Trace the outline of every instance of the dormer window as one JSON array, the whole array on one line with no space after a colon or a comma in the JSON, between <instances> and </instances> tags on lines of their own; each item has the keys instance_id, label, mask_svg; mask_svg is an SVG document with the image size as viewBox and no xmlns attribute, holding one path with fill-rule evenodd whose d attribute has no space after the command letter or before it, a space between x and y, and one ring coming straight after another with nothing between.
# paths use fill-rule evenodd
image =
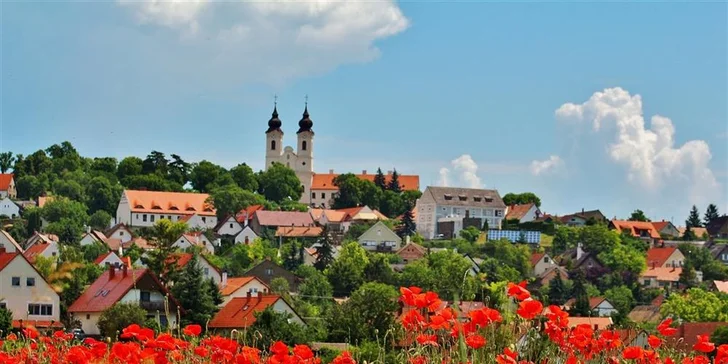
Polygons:
<instances>
[{"instance_id":1,"label":"dormer window","mask_svg":"<svg viewBox=\"0 0 728 364\"><path fill-rule=\"evenodd\" d=\"M448 194L445 194L444 197L444 199L450 201L448 200L452 200L452 195Z\"/></svg>"},{"instance_id":2,"label":"dormer window","mask_svg":"<svg viewBox=\"0 0 728 364\"><path fill-rule=\"evenodd\" d=\"M489 203L492 202L493 202L493 198L489 197L485 197L485 201Z\"/></svg>"},{"instance_id":3,"label":"dormer window","mask_svg":"<svg viewBox=\"0 0 728 364\"><path fill-rule=\"evenodd\" d=\"M457 196L459 197L459 201L467 201L467 197L468 196L462 195Z\"/></svg>"},{"instance_id":4,"label":"dormer window","mask_svg":"<svg viewBox=\"0 0 728 364\"><path fill-rule=\"evenodd\" d=\"M186 211L196 211L194 207L190 206L186 208Z\"/></svg>"},{"instance_id":5,"label":"dormer window","mask_svg":"<svg viewBox=\"0 0 728 364\"><path fill-rule=\"evenodd\" d=\"M139 209L144 209L144 206L140 204L138 204L134 206L136 207L134 208Z\"/></svg>"},{"instance_id":6,"label":"dormer window","mask_svg":"<svg viewBox=\"0 0 728 364\"><path fill-rule=\"evenodd\" d=\"M475 202L480 202L482 201L482 197L480 196L474 196L473 199Z\"/></svg>"}]
</instances>

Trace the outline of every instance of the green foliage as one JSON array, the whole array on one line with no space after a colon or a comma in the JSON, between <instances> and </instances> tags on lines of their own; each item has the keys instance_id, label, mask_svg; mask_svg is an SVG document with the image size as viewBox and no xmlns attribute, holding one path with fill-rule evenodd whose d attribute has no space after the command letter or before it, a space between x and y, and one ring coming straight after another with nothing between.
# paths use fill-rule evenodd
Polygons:
<instances>
[{"instance_id":1,"label":"green foliage","mask_svg":"<svg viewBox=\"0 0 728 364\"><path fill-rule=\"evenodd\" d=\"M604 295L607 300L621 313L625 315L631 311L633 307L634 303L634 299L633 294L631 289L625 286L617 286L609 289L605 291Z\"/></svg>"},{"instance_id":2,"label":"green foliage","mask_svg":"<svg viewBox=\"0 0 728 364\"><path fill-rule=\"evenodd\" d=\"M89 225L92 229L97 230L103 231L108 228L112 220L112 216L107 212L103 210L98 210L92 214L89 218Z\"/></svg>"},{"instance_id":3,"label":"green foliage","mask_svg":"<svg viewBox=\"0 0 728 364\"><path fill-rule=\"evenodd\" d=\"M333 208L347 208L365 205L375 209L379 208L379 201L385 192L380 189L371 181L361 179L350 173L342 174L336 177L332 183L340 189L334 200Z\"/></svg>"},{"instance_id":4,"label":"green foliage","mask_svg":"<svg viewBox=\"0 0 728 364\"><path fill-rule=\"evenodd\" d=\"M615 231L609 230L607 226L601 225L595 225L591 226L586 226L578 229L578 241L582 242L584 251L585 250L596 254L613 249L620 243L620 235Z\"/></svg>"},{"instance_id":5,"label":"green foliage","mask_svg":"<svg viewBox=\"0 0 728 364\"><path fill-rule=\"evenodd\" d=\"M662 315L666 317L671 316L690 322L705 322L728 321L728 298L724 295L721 296L698 288L690 288L683 295L675 294L670 295L663 303L660 310Z\"/></svg>"},{"instance_id":6,"label":"green foliage","mask_svg":"<svg viewBox=\"0 0 728 364\"><path fill-rule=\"evenodd\" d=\"M685 223L687 228L688 227L703 227L697 207L693 205L688 218Z\"/></svg>"},{"instance_id":7,"label":"green foliage","mask_svg":"<svg viewBox=\"0 0 728 364\"><path fill-rule=\"evenodd\" d=\"M374 178L374 184L382 190L385 190L387 187L386 178L383 173L381 169L382 168L378 168L376 174Z\"/></svg>"},{"instance_id":8,"label":"green foliage","mask_svg":"<svg viewBox=\"0 0 728 364\"><path fill-rule=\"evenodd\" d=\"M714 220L720 217L719 210L718 212L718 207L714 204L709 204L706 210L704 217L705 226L707 226Z\"/></svg>"},{"instance_id":9,"label":"green foliage","mask_svg":"<svg viewBox=\"0 0 728 364\"><path fill-rule=\"evenodd\" d=\"M719 327L712 333L710 337L710 341L714 343L717 347L721 345L728 344L728 326L723 326Z\"/></svg>"},{"instance_id":10,"label":"green foliage","mask_svg":"<svg viewBox=\"0 0 728 364\"><path fill-rule=\"evenodd\" d=\"M520 277L523 278L530 274L531 268L530 261L531 251L527 246L514 244L506 239L502 239L498 240L488 240L484 245L482 251L484 255L495 259L506 268L511 268L518 272ZM512 281L521 281L519 279Z\"/></svg>"},{"instance_id":11,"label":"green foliage","mask_svg":"<svg viewBox=\"0 0 728 364\"><path fill-rule=\"evenodd\" d=\"M303 242L299 242L296 240L291 240L283 245L280 250L280 255L283 259L283 267L287 270L291 271L295 270L298 266L302 265L304 260L304 246Z\"/></svg>"},{"instance_id":12,"label":"green foliage","mask_svg":"<svg viewBox=\"0 0 728 364\"><path fill-rule=\"evenodd\" d=\"M4 308L0 308L0 337L5 337L9 333L10 333L13 327L12 325L13 319L12 312Z\"/></svg>"},{"instance_id":13,"label":"green foliage","mask_svg":"<svg viewBox=\"0 0 728 364\"><path fill-rule=\"evenodd\" d=\"M684 264L681 272L679 276L679 283L685 287L694 287L697 282L697 278L696 273L691 261L687 260Z\"/></svg>"},{"instance_id":14,"label":"green foliage","mask_svg":"<svg viewBox=\"0 0 728 364\"><path fill-rule=\"evenodd\" d=\"M516 204L524 204L533 203L540 208L541 204L540 198L531 192L526 192L517 194L511 193L507 193L503 198L503 202L508 206Z\"/></svg>"},{"instance_id":15,"label":"green foliage","mask_svg":"<svg viewBox=\"0 0 728 364\"><path fill-rule=\"evenodd\" d=\"M132 324L144 325L146 318L146 311L137 304L129 303L117 303L103 312L100 316L98 323L99 329L102 335L111 338L116 338L118 334L120 334L122 329Z\"/></svg>"},{"instance_id":16,"label":"green foliage","mask_svg":"<svg viewBox=\"0 0 728 364\"><path fill-rule=\"evenodd\" d=\"M377 253L369 255L369 261L364 271L365 282L377 282L391 285L395 283L394 273L389 264L388 257L386 254Z\"/></svg>"},{"instance_id":17,"label":"green foliage","mask_svg":"<svg viewBox=\"0 0 728 364\"><path fill-rule=\"evenodd\" d=\"M562 305L568 300L569 294L567 287L562 279L560 274L557 274L555 278L550 281L548 287L548 292L549 304L556 305Z\"/></svg>"},{"instance_id":18,"label":"green foliage","mask_svg":"<svg viewBox=\"0 0 728 364\"><path fill-rule=\"evenodd\" d=\"M173 222L167 219L161 219L156 222L149 235L150 243L155 249L148 251L146 255L142 257L143 263L165 284L174 280L177 270L177 262L173 254L176 249L172 246L175 242L187 229L187 224L182 221Z\"/></svg>"},{"instance_id":19,"label":"green foliage","mask_svg":"<svg viewBox=\"0 0 728 364\"><path fill-rule=\"evenodd\" d=\"M646 258L643 252L629 245L620 242L615 244L611 250L605 250L598 254L598 258L600 262L613 271L622 272L627 272L631 273L635 276L639 276L639 274L647 268Z\"/></svg>"},{"instance_id":20,"label":"green foliage","mask_svg":"<svg viewBox=\"0 0 728 364\"><path fill-rule=\"evenodd\" d=\"M307 344L316 339L309 330L302 325L289 323L289 319L293 318L291 314L274 311L271 306L262 311L254 314L256 319L255 323L250 327L250 331L255 333L256 340L253 344L257 347L264 350L270 348L275 341L281 341L290 346L297 344Z\"/></svg>"},{"instance_id":21,"label":"green foliage","mask_svg":"<svg viewBox=\"0 0 728 364\"><path fill-rule=\"evenodd\" d=\"M368 265L369 261L366 251L356 242L349 242L343 246L338 258L326 269L325 273L331 283L334 290L334 294L340 297L347 296L352 292L361 286L364 282L364 268Z\"/></svg>"},{"instance_id":22,"label":"green foliage","mask_svg":"<svg viewBox=\"0 0 728 364\"><path fill-rule=\"evenodd\" d=\"M90 180L86 188L86 194L89 198L87 203L89 212L104 211L115 211L118 205L122 192L122 188L117 184L112 184L110 180L105 177L97 176Z\"/></svg>"},{"instance_id":23,"label":"green foliage","mask_svg":"<svg viewBox=\"0 0 728 364\"><path fill-rule=\"evenodd\" d=\"M258 190L259 186L257 177L252 169L247 164L243 163L232 168L230 171L232 178L239 187L246 190L253 192Z\"/></svg>"},{"instance_id":24,"label":"green foliage","mask_svg":"<svg viewBox=\"0 0 728 364\"><path fill-rule=\"evenodd\" d=\"M41 211L41 215L49 224L45 231L58 235L61 242L68 244L76 244L81 235L85 232L84 226L87 224L89 219L86 206L82 203L70 200L64 197L56 197L45 204Z\"/></svg>"},{"instance_id":25,"label":"green foliage","mask_svg":"<svg viewBox=\"0 0 728 364\"><path fill-rule=\"evenodd\" d=\"M408 287L413 286L419 287L426 291L435 289L436 278L429 266L427 260L422 259L406 264L400 276L400 285Z\"/></svg>"},{"instance_id":26,"label":"green foliage","mask_svg":"<svg viewBox=\"0 0 728 364\"><path fill-rule=\"evenodd\" d=\"M40 196L45 194L48 188L47 180L42 179L37 177L33 175L26 175L16 179L16 189L18 198L22 199L33 200L37 199Z\"/></svg>"},{"instance_id":27,"label":"green foliage","mask_svg":"<svg viewBox=\"0 0 728 364\"><path fill-rule=\"evenodd\" d=\"M299 285L298 289L301 300L316 306L322 309L330 306L333 302L333 300L327 297L332 297L333 289L325 275L319 271L309 266L301 266L296 270L296 274L303 278L303 283Z\"/></svg>"},{"instance_id":28,"label":"green foliage","mask_svg":"<svg viewBox=\"0 0 728 364\"><path fill-rule=\"evenodd\" d=\"M272 279L270 283L271 292L282 295L287 295L290 291L290 287L288 282L285 278L281 277L277 277L273 279Z\"/></svg>"},{"instance_id":29,"label":"green foliage","mask_svg":"<svg viewBox=\"0 0 728 364\"><path fill-rule=\"evenodd\" d=\"M398 180L399 176L399 175L395 168L392 174L389 182L387 185L387 190L391 191L398 194L402 192L402 190Z\"/></svg>"},{"instance_id":30,"label":"green foliage","mask_svg":"<svg viewBox=\"0 0 728 364\"><path fill-rule=\"evenodd\" d=\"M395 313L398 308L397 298L399 293L391 286L379 283L366 283L354 292L349 300L341 306L334 306L331 312L331 317L327 320L329 332L329 340L335 342L350 342L354 343L366 340L374 340L378 337L383 337L389 329L393 328L395 324Z\"/></svg>"},{"instance_id":31,"label":"green foliage","mask_svg":"<svg viewBox=\"0 0 728 364\"><path fill-rule=\"evenodd\" d=\"M558 254L562 253L568 249L576 247L578 240L578 230L575 228L564 226L560 226L556 228L554 237L552 245L552 249L554 254Z\"/></svg>"},{"instance_id":32,"label":"green foliage","mask_svg":"<svg viewBox=\"0 0 728 364\"><path fill-rule=\"evenodd\" d=\"M213 298L210 294L207 282L204 278L197 255L193 255L191 260L187 264L172 288L172 293L179 303L185 310L185 314L182 319L184 324L198 324L205 327L207 323L214 315L218 310L217 306L213 303Z\"/></svg>"},{"instance_id":33,"label":"green foliage","mask_svg":"<svg viewBox=\"0 0 728 364\"><path fill-rule=\"evenodd\" d=\"M0 173L6 173L12 166L15 161L15 157L14 157L12 152L7 151L5 152L0 153Z\"/></svg>"},{"instance_id":34,"label":"green foliage","mask_svg":"<svg viewBox=\"0 0 728 364\"><path fill-rule=\"evenodd\" d=\"M122 181L126 178L131 176L140 175L142 172L142 160L137 157L127 157L121 160L117 168L116 174L119 180Z\"/></svg>"},{"instance_id":35,"label":"green foliage","mask_svg":"<svg viewBox=\"0 0 728 364\"><path fill-rule=\"evenodd\" d=\"M288 200L299 201L303 192L303 188L300 181L292 169L279 163L273 163L273 165L259 175L259 192L264 196L266 200L278 203Z\"/></svg>"},{"instance_id":36,"label":"green foliage","mask_svg":"<svg viewBox=\"0 0 728 364\"><path fill-rule=\"evenodd\" d=\"M204 193L209 192L216 188L224 187L226 184L226 176L230 177L227 170L220 166L205 160L204 160L194 165L189 176L190 181L194 189ZM232 178L228 181L233 181Z\"/></svg>"},{"instance_id":37,"label":"green foliage","mask_svg":"<svg viewBox=\"0 0 728 364\"><path fill-rule=\"evenodd\" d=\"M679 250L685 255L686 259L685 263L690 265L697 271L703 272L703 281L718 280L728 280L728 268L715 258L708 248L694 246L688 243L679 245Z\"/></svg>"},{"instance_id":38,"label":"green foliage","mask_svg":"<svg viewBox=\"0 0 728 364\"><path fill-rule=\"evenodd\" d=\"M318 241L320 246L316 248L316 260L313 266L320 271L324 271L334 260L334 249L331 236L329 231L327 227L324 227L321 237Z\"/></svg>"},{"instance_id":39,"label":"green foliage","mask_svg":"<svg viewBox=\"0 0 728 364\"><path fill-rule=\"evenodd\" d=\"M142 175L135 175L126 177L121 181L123 185L129 189L140 190L145 189L151 191L160 191L183 192L183 185L177 183L172 181L169 181L156 174L144 174Z\"/></svg>"},{"instance_id":40,"label":"green foliage","mask_svg":"<svg viewBox=\"0 0 728 364\"><path fill-rule=\"evenodd\" d=\"M228 216L233 216L242 210L250 206L263 204L265 200L261 195L239 187L235 185L229 185L215 189L211 194L209 198L216 210L217 218L222 219Z\"/></svg>"},{"instance_id":41,"label":"green foliage","mask_svg":"<svg viewBox=\"0 0 728 364\"><path fill-rule=\"evenodd\" d=\"M478 239L480 235L481 231L476 227L472 226L468 226L467 228L461 230L460 233L460 237L466 240L471 243L475 243Z\"/></svg>"},{"instance_id":42,"label":"green foliage","mask_svg":"<svg viewBox=\"0 0 728 364\"><path fill-rule=\"evenodd\" d=\"M642 210L636 209L638 210L633 211L628 221L637 221L646 222L650 221L646 216Z\"/></svg>"},{"instance_id":43,"label":"green foliage","mask_svg":"<svg viewBox=\"0 0 728 364\"><path fill-rule=\"evenodd\" d=\"M84 246L80 248L84 258L83 260L86 262L93 262L97 258L108 251L107 245L97 242Z\"/></svg>"}]
</instances>

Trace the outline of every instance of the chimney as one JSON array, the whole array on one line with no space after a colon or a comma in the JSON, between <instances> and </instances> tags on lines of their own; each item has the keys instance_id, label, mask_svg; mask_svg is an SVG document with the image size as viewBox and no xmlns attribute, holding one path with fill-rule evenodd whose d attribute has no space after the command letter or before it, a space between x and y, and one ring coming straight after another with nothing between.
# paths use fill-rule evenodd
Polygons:
<instances>
[{"instance_id":1,"label":"chimney","mask_svg":"<svg viewBox=\"0 0 728 364\"><path fill-rule=\"evenodd\" d=\"M115 267L113 265L109 265L109 280L113 280L115 277Z\"/></svg>"},{"instance_id":2,"label":"chimney","mask_svg":"<svg viewBox=\"0 0 728 364\"><path fill-rule=\"evenodd\" d=\"M330 169L329 172L329 174L334 174L334 169Z\"/></svg>"},{"instance_id":3,"label":"chimney","mask_svg":"<svg viewBox=\"0 0 728 364\"><path fill-rule=\"evenodd\" d=\"M91 228L90 226L86 226L86 232L89 233L91 232Z\"/></svg>"},{"instance_id":4,"label":"chimney","mask_svg":"<svg viewBox=\"0 0 728 364\"><path fill-rule=\"evenodd\" d=\"M263 296L263 292L261 291L259 291L257 296L258 298L258 302L260 302L261 301Z\"/></svg>"},{"instance_id":5,"label":"chimney","mask_svg":"<svg viewBox=\"0 0 728 364\"><path fill-rule=\"evenodd\" d=\"M578 243L577 246L576 255L577 253L576 259L579 260L583 257L584 253L583 249L582 248L582 243Z\"/></svg>"},{"instance_id":6,"label":"chimney","mask_svg":"<svg viewBox=\"0 0 728 364\"><path fill-rule=\"evenodd\" d=\"M227 284L228 274L227 272L223 272L222 275L221 282L221 286L222 288L226 287Z\"/></svg>"},{"instance_id":7,"label":"chimney","mask_svg":"<svg viewBox=\"0 0 728 364\"><path fill-rule=\"evenodd\" d=\"M581 212L583 213L581 214L584 214L585 210L583 207Z\"/></svg>"},{"instance_id":8,"label":"chimney","mask_svg":"<svg viewBox=\"0 0 728 364\"><path fill-rule=\"evenodd\" d=\"M249 290L248 289L247 296L247 300L250 301L252 297L252 292Z\"/></svg>"},{"instance_id":9,"label":"chimney","mask_svg":"<svg viewBox=\"0 0 728 364\"><path fill-rule=\"evenodd\" d=\"M389 175L393 174L392 173L392 170L388 170L387 173Z\"/></svg>"},{"instance_id":10,"label":"chimney","mask_svg":"<svg viewBox=\"0 0 728 364\"><path fill-rule=\"evenodd\" d=\"M367 170L362 170L362 174L365 175L367 174Z\"/></svg>"},{"instance_id":11,"label":"chimney","mask_svg":"<svg viewBox=\"0 0 728 364\"><path fill-rule=\"evenodd\" d=\"M654 261L652 261L652 269L655 269L656 267L656 262Z\"/></svg>"},{"instance_id":12,"label":"chimney","mask_svg":"<svg viewBox=\"0 0 728 364\"><path fill-rule=\"evenodd\" d=\"M128 272L128 268L126 264L122 264L122 277L127 277Z\"/></svg>"}]
</instances>

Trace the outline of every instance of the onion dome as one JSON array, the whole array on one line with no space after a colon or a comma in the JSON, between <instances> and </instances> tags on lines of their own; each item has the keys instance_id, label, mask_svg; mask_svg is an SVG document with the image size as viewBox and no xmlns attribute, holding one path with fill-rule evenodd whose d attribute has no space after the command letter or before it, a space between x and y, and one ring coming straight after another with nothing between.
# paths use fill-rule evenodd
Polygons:
<instances>
[{"instance_id":1,"label":"onion dome","mask_svg":"<svg viewBox=\"0 0 728 364\"><path fill-rule=\"evenodd\" d=\"M303 115L302 119L299 121L298 126L299 124L299 129L297 133L307 132L312 132L313 121L310 119L308 110L307 109L307 104L306 106Z\"/></svg>"},{"instance_id":2,"label":"onion dome","mask_svg":"<svg viewBox=\"0 0 728 364\"><path fill-rule=\"evenodd\" d=\"M268 128L266 132L267 133L274 131L281 131L282 133L281 129L282 123L278 116L279 116L277 110L277 106L274 106L274 108L271 119L268 122Z\"/></svg>"}]
</instances>

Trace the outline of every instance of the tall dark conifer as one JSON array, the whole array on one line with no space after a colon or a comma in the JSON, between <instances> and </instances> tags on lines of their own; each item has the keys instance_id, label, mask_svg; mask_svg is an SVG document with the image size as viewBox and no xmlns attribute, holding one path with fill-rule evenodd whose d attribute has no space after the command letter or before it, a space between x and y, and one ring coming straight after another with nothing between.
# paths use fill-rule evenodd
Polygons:
<instances>
[{"instance_id":1,"label":"tall dark conifer","mask_svg":"<svg viewBox=\"0 0 728 364\"><path fill-rule=\"evenodd\" d=\"M701 219L697 208L694 204L686 221L686 226L693 228L696 227L702 227L702 224Z\"/></svg>"},{"instance_id":2,"label":"tall dark conifer","mask_svg":"<svg viewBox=\"0 0 728 364\"><path fill-rule=\"evenodd\" d=\"M381 169L382 168L378 168L376 174L374 178L374 182L376 186L383 190L387 189L387 186L386 179Z\"/></svg>"},{"instance_id":3,"label":"tall dark conifer","mask_svg":"<svg viewBox=\"0 0 728 364\"><path fill-rule=\"evenodd\" d=\"M313 266L320 271L322 271L328 267L334 260L334 248L332 243L332 239L331 235L325 226L322 233L322 237L319 241L320 246L316 250L317 254L316 261Z\"/></svg>"},{"instance_id":4,"label":"tall dark conifer","mask_svg":"<svg viewBox=\"0 0 728 364\"><path fill-rule=\"evenodd\" d=\"M387 186L387 189L392 191L398 193L402 192L401 187L399 183L399 176L396 170L397 169L395 169L392 174L389 182Z\"/></svg>"},{"instance_id":5,"label":"tall dark conifer","mask_svg":"<svg viewBox=\"0 0 728 364\"><path fill-rule=\"evenodd\" d=\"M406 236L413 236L416 232L416 224L414 220L414 216L412 211L413 207L409 204L408 204L404 213L402 217L402 221L400 226L398 230L398 235L403 238Z\"/></svg>"}]
</instances>

